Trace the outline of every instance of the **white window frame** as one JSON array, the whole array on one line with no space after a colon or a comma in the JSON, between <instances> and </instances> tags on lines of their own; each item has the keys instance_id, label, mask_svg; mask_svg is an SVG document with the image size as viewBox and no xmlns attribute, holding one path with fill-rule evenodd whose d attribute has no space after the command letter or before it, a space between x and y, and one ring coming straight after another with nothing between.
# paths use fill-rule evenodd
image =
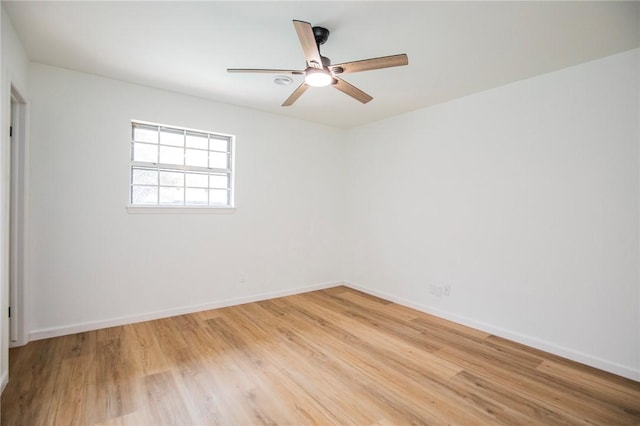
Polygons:
<instances>
[{"instance_id":1,"label":"white window frame","mask_svg":"<svg viewBox=\"0 0 640 426\"><path fill-rule=\"evenodd\" d=\"M229 213L235 211L234 194L235 179L234 175L235 147L235 136L214 132L137 120L130 120L130 152L129 185L127 211L131 213ZM182 146L183 155L187 155L187 149L196 149L187 147L186 140L187 133L197 133L207 136L207 149L198 150L207 152L207 160L212 153L227 153L227 168L217 168L207 167L186 165L186 160L182 165L176 164L165 164L158 162L146 162L134 160L134 154L135 144L146 144L152 146L157 146L158 152L163 147L177 148L175 145L167 145L161 144L160 134L162 130L169 130L173 132L182 132L184 139ZM182 186L183 200L182 204L162 204L160 200L160 189L169 186L160 184L160 172L198 173L202 175L213 176L220 175L227 176L227 188L220 188L227 190L227 204L209 204L209 197L206 204L186 204L187 184L186 174L182 180ZM157 203L147 203L133 204L133 198L134 187L144 187L142 186L157 187ZM157 142L135 141L134 130L136 126L149 128L153 127L157 129L158 137ZM134 170L150 170L158 172L156 184L146 184L134 183ZM212 150L211 139L227 141L227 151ZM212 189L218 189L207 186L208 198ZM156 160L160 161L159 154Z\"/></svg>"}]
</instances>

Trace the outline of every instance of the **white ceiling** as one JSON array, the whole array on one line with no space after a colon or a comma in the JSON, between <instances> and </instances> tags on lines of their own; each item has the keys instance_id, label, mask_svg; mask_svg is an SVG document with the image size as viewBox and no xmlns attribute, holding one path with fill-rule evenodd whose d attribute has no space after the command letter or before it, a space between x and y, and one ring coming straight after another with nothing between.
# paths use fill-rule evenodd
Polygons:
<instances>
[{"instance_id":1,"label":"white ceiling","mask_svg":"<svg viewBox=\"0 0 640 426\"><path fill-rule=\"evenodd\" d=\"M640 43L640 11L638 2L385 2L343 1L321 2L300 1L220 2L24 2L2 1L31 60L38 62L206 98L344 128L355 126L637 47ZM336 63L402 53L408 53L409 66L345 75L344 79L373 96L373 100L365 106L333 88L311 88L291 107L279 106L303 79L297 75L292 85L284 87L273 84L272 74L227 74L226 67L303 69L306 63L292 23L293 18L330 29L331 34L321 53Z\"/></svg>"}]
</instances>

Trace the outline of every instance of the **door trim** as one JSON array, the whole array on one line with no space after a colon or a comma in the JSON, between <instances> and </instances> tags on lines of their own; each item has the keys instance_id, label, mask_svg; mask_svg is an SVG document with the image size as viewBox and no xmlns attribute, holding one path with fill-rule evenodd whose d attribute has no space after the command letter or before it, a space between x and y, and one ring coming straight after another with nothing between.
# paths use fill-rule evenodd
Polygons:
<instances>
[{"instance_id":1,"label":"door trim","mask_svg":"<svg viewBox=\"0 0 640 426\"><path fill-rule=\"evenodd\" d=\"M28 166L27 125L27 103L17 88L11 85L10 100L12 132L9 161L10 179L9 184L9 286L11 313L11 318L9 322L10 330L9 347L20 346L28 343L27 323L28 323L26 302L27 298L26 262L27 256L27 222L28 196L27 192Z\"/></svg>"}]
</instances>

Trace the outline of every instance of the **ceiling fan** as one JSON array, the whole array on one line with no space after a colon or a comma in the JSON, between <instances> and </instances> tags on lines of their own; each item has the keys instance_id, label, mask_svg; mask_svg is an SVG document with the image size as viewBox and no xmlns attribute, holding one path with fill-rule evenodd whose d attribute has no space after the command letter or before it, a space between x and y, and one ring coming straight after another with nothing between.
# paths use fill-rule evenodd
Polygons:
<instances>
[{"instance_id":1,"label":"ceiling fan","mask_svg":"<svg viewBox=\"0 0 640 426\"><path fill-rule=\"evenodd\" d=\"M330 31L322 27L312 27L310 23L298 20L292 20L303 50L308 68L301 70L265 69L245 69L231 68L226 70L231 73L266 73L300 75L304 75L305 80L285 101L281 106L290 106L311 86L317 87L332 86L362 103L366 103L372 100L371 96L340 78L339 76L343 74L407 65L409 60L406 54L401 54L342 63L335 65L331 65L329 58L321 55L319 47L327 41Z\"/></svg>"}]
</instances>

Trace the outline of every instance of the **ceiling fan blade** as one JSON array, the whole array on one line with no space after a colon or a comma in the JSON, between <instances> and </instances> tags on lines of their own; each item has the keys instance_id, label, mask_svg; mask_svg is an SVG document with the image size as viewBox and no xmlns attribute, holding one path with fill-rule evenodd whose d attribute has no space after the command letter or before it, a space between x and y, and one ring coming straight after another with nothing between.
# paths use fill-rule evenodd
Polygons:
<instances>
[{"instance_id":1,"label":"ceiling fan blade","mask_svg":"<svg viewBox=\"0 0 640 426\"><path fill-rule=\"evenodd\" d=\"M302 47L308 66L316 68L322 68L322 62L319 50L315 40L315 38L311 24L307 22L296 20L292 20Z\"/></svg>"},{"instance_id":2,"label":"ceiling fan blade","mask_svg":"<svg viewBox=\"0 0 640 426\"><path fill-rule=\"evenodd\" d=\"M359 101L364 104L365 104L373 99L371 96L354 86L339 78L334 77L336 82L332 85L337 89Z\"/></svg>"},{"instance_id":3,"label":"ceiling fan blade","mask_svg":"<svg viewBox=\"0 0 640 426\"><path fill-rule=\"evenodd\" d=\"M285 101L282 105L283 106L290 106L307 90L309 86L304 82L299 86L294 91Z\"/></svg>"},{"instance_id":4,"label":"ceiling fan blade","mask_svg":"<svg viewBox=\"0 0 640 426\"><path fill-rule=\"evenodd\" d=\"M408 58L406 54L399 54L390 56L367 59L339 64L329 66L330 70L335 74L342 74L358 72L399 66L408 65Z\"/></svg>"},{"instance_id":5,"label":"ceiling fan blade","mask_svg":"<svg viewBox=\"0 0 640 426\"><path fill-rule=\"evenodd\" d=\"M226 71L232 73L266 73L283 74L300 75L304 74L304 70L294 70L272 69L249 69L230 68Z\"/></svg>"}]
</instances>

